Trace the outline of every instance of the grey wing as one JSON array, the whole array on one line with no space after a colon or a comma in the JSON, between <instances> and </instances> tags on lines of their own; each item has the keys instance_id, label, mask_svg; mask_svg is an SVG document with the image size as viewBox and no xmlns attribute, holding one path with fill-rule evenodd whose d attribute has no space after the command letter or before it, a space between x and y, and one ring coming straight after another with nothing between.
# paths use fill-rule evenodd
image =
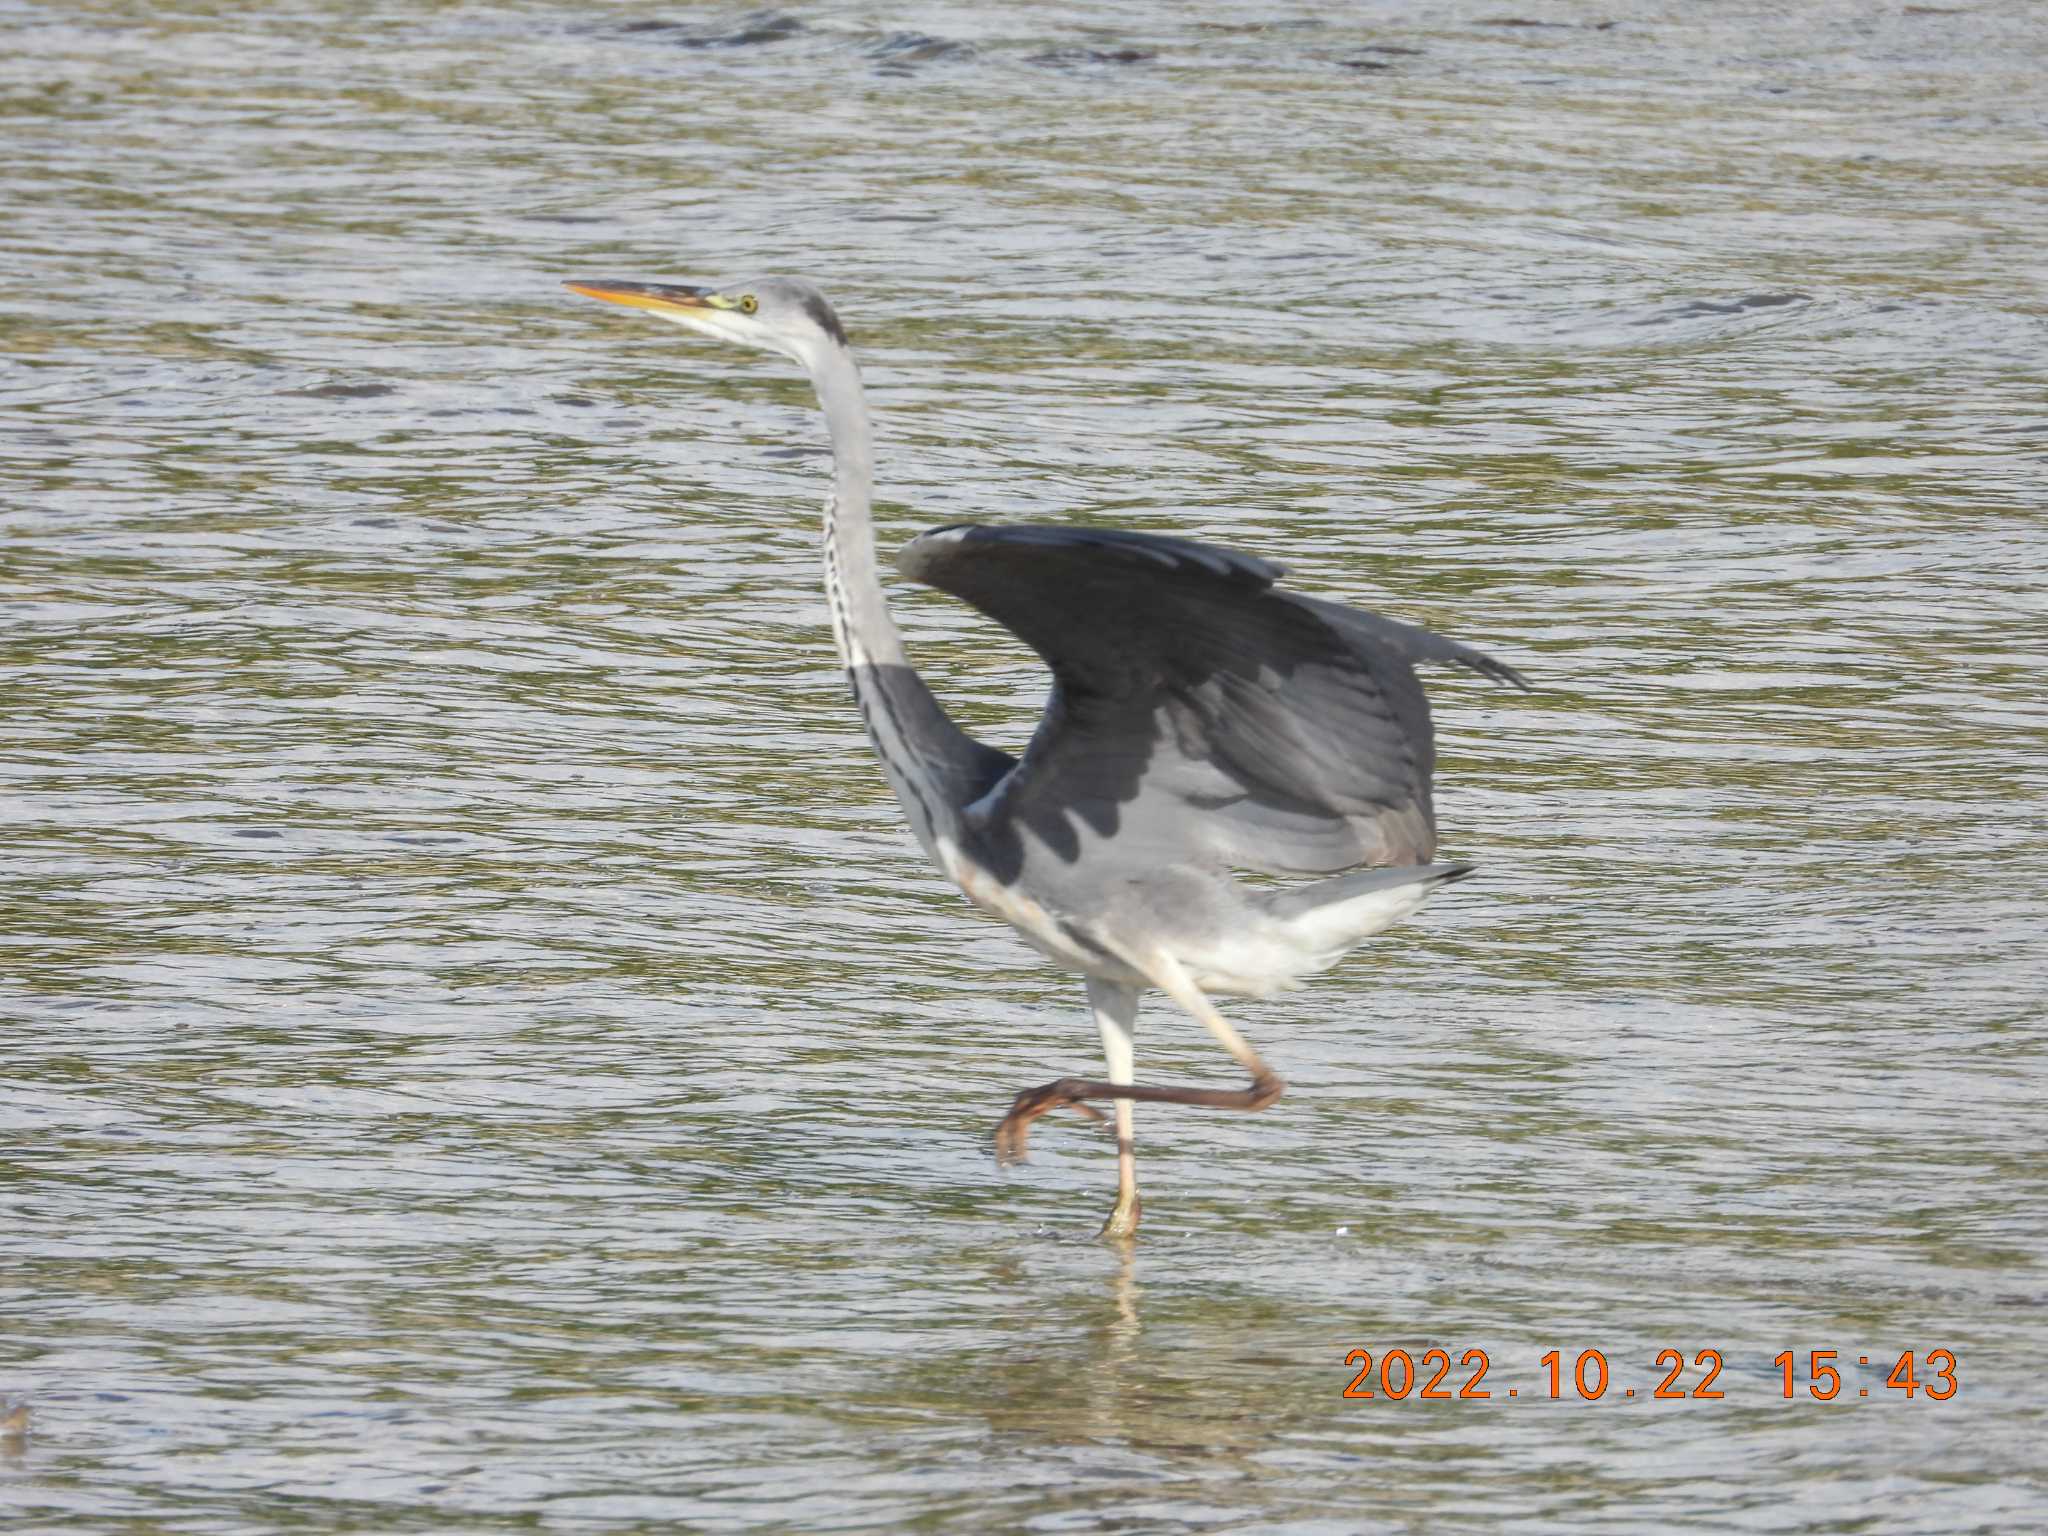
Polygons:
<instances>
[{"instance_id":1,"label":"grey wing","mask_svg":"<svg viewBox=\"0 0 2048 1536\"><path fill-rule=\"evenodd\" d=\"M939 528L912 541L897 558L903 573L959 597L1016 633L1050 665L1056 681L1045 719L1017 766L969 811L984 857L1004 876L1021 866L1026 832L1068 861L1079 858L1082 828L1110 836L1137 861L1196 861L1287 873L1328 873L1364 864L1423 864L1434 855L1433 726L1411 659L1449 659L1520 682L1509 668L1425 630L1275 589L1279 567L1200 543L1126 532L1037 525Z\"/></svg>"}]
</instances>

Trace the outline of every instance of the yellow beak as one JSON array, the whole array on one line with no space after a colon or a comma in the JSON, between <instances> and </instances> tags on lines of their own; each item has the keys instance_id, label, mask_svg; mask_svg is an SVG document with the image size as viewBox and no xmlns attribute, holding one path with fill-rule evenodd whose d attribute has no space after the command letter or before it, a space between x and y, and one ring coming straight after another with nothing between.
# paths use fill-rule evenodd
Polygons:
<instances>
[{"instance_id":1,"label":"yellow beak","mask_svg":"<svg viewBox=\"0 0 2048 1536\"><path fill-rule=\"evenodd\" d=\"M659 312L689 309L724 308L725 304L711 290L695 286L652 284L606 280L571 280L563 284L572 291L602 301Z\"/></svg>"}]
</instances>

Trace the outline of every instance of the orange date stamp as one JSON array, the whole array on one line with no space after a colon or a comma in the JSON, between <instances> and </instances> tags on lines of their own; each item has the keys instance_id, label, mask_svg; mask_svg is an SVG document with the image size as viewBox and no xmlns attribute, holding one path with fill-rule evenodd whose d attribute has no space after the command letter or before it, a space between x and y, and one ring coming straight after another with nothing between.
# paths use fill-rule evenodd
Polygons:
<instances>
[{"instance_id":1,"label":"orange date stamp","mask_svg":"<svg viewBox=\"0 0 2048 1536\"><path fill-rule=\"evenodd\" d=\"M1697 1350L1690 1359L1676 1347L1661 1350L1639 1386L1616 1382L1604 1352L1589 1348L1572 1357L1555 1348L1538 1357L1539 1374L1498 1391L1486 1384L1494 1365L1486 1349L1466 1349L1454 1363L1451 1351L1431 1347L1418 1357L1398 1347L1376 1356L1370 1350L1352 1349L1344 1362L1355 1373L1341 1395L1348 1399L1446 1401L1528 1397L1535 1399L1596 1401L1613 1394L1628 1400L1724 1400L1728 1392L1716 1385L1726 1366L1722 1353L1714 1349ZM1956 1396L1960 1387L1958 1357L1946 1347L1920 1353L1908 1349L1895 1358L1857 1354L1854 1367L1873 1372L1889 1366L1877 1394L1945 1401ZM1871 1386L1845 1386L1838 1350L1809 1350L1803 1360L1789 1348L1770 1360L1780 1375L1783 1400L1803 1394L1816 1401L1872 1397Z\"/></svg>"}]
</instances>

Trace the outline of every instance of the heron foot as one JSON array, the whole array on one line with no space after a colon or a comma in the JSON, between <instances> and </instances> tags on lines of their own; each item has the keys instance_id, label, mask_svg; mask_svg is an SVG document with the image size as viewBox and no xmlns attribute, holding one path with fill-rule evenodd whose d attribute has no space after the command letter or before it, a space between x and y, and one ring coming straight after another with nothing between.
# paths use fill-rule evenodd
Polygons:
<instances>
[{"instance_id":1,"label":"heron foot","mask_svg":"<svg viewBox=\"0 0 2048 1536\"><path fill-rule=\"evenodd\" d=\"M1142 1205L1134 1186L1128 1189L1120 1189L1116 1205L1098 1234L1102 1239L1128 1242L1134 1238L1141 1217Z\"/></svg>"},{"instance_id":2,"label":"heron foot","mask_svg":"<svg viewBox=\"0 0 2048 1536\"><path fill-rule=\"evenodd\" d=\"M1098 1121L1107 1118L1083 1100L1112 1099L1180 1104L1245 1111L1263 1110L1283 1095L1285 1083L1268 1069L1257 1073L1248 1087L1238 1090L1122 1085L1067 1078L1019 1093L995 1132L995 1148L999 1163L1012 1164L1025 1160L1028 1152L1030 1122L1052 1109L1070 1106Z\"/></svg>"},{"instance_id":3,"label":"heron foot","mask_svg":"<svg viewBox=\"0 0 2048 1536\"><path fill-rule=\"evenodd\" d=\"M1067 1078L1019 1092L995 1133L995 1146L998 1162L1005 1165L1019 1163L1027 1159L1030 1124L1041 1115L1060 1107L1071 1107L1099 1122L1108 1118L1083 1099L1094 1085L1084 1080Z\"/></svg>"}]
</instances>

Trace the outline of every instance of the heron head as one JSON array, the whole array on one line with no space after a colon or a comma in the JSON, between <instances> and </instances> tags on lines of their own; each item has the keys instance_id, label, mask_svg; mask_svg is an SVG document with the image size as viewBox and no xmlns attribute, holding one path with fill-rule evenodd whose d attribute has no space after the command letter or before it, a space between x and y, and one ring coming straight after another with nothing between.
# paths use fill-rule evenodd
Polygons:
<instances>
[{"instance_id":1,"label":"heron head","mask_svg":"<svg viewBox=\"0 0 2048 1536\"><path fill-rule=\"evenodd\" d=\"M809 367L828 350L846 347L846 335L833 309L815 286L801 279L772 277L716 288L603 280L569 280L563 285L585 296L649 311L669 321L723 340L782 353Z\"/></svg>"}]
</instances>

